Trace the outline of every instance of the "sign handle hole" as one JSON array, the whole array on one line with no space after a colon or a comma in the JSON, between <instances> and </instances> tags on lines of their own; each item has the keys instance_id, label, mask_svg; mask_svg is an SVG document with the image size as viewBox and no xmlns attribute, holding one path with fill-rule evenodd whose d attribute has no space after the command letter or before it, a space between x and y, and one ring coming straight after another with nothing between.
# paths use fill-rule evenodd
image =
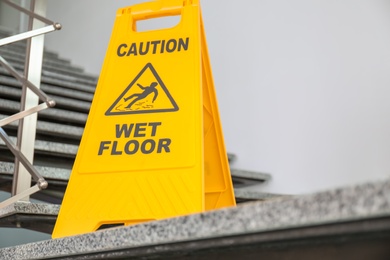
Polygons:
<instances>
[{"instance_id":1,"label":"sign handle hole","mask_svg":"<svg viewBox=\"0 0 390 260\"><path fill-rule=\"evenodd\" d=\"M155 18L139 20L135 21L134 31L138 32L142 32L158 30L165 29L173 28L179 24L181 19L181 15L174 15L170 16L166 16Z\"/></svg>"}]
</instances>

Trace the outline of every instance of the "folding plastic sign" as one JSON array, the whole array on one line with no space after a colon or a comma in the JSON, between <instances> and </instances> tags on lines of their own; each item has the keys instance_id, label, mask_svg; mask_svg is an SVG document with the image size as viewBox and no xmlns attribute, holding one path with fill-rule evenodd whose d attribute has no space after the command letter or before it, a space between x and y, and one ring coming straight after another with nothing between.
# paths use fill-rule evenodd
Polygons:
<instances>
[{"instance_id":1,"label":"folding plastic sign","mask_svg":"<svg viewBox=\"0 0 390 260\"><path fill-rule=\"evenodd\" d=\"M118 224L129 225L142 222L195 213L235 205L233 189L223 137L199 4L198 0L163 0L139 4L118 10L111 38L86 125L67 188L53 233L53 238L68 236L95 231L101 226ZM139 32L136 26L137 21L173 15L182 16L176 27Z\"/></svg>"}]
</instances>

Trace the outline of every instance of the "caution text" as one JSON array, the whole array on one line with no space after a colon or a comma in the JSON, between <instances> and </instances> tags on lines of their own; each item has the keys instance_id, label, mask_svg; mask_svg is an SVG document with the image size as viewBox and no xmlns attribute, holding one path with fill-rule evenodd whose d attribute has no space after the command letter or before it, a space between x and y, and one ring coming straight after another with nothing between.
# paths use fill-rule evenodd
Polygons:
<instances>
[{"instance_id":1,"label":"caution text","mask_svg":"<svg viewBox=\"0 0 390 260\"><path fill-rule=\"evenodd\" d=\"M133 155L139 153L145 154L160 153L170 153L171 138L156 138L159 127L162 125L162 122L150 122L148 123L141 123L119 124L115 124L115 140L107 140L101 141L98 150L98 155Z\"/></svg>"},{"instance_id":2,"label":"caution text","mask_svg":"<svg viewBox=\"0 0 390 260\"><path fill-rule=\"evenodd\" d=\"M120 44L117 49L117 56L121 57L130 56L145 55L149 54L168 53L184 51L187 51L189 46L189 37L185 38L185 39L181 38L177 39L161 40L157 40L144 42L134 43L129 44L125 43Z\"/></svg>"}]
</instances>

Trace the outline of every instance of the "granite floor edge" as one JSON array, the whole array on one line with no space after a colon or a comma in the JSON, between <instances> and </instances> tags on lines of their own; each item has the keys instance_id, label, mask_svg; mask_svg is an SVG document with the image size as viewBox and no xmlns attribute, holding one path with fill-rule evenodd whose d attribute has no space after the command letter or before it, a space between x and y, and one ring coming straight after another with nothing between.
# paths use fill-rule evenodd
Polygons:
<instances>
[{"instance_id":1,"label":"granite floor edge","mask_svg":"<svg viewBox=\"0 0 390 260\"><path fill-rule=\"evenodd\" d=\"M176 242L242 234L254 232L266 232L274 230L324 224L339 221L345 221L390 216L390 180L369 183L301 196L292 197L285 199L276 199L269 202L252 202L233 208L229 208L159 221L95 232L87 234L53 240L49 240L12 247L0 249L0 257L7 259L35 259L31 256L41 258L76 254L80 252L96 252L113 249L155 245L168 242ZM50 255L38 254L43 251L50 252ZM15 258L5 258L11 255Z\"/></svg>"}]
</instances>

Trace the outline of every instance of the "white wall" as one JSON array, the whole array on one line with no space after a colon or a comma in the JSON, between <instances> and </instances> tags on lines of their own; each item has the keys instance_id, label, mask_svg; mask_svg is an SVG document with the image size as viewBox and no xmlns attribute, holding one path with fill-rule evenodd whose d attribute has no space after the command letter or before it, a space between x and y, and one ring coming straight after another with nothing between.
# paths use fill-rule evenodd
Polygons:
<instances>
[{"instance_id":1,"label":"white wall","mask_svg":"<svg viewBox=\"0 0 390 260\"><path fill-rule=\"evenodd\" d=\"M18 32L19 30L19 23L20 19L19 16L19 12L15 9L4 3L5 2L0 1L0 29L4 30L13 34ZM21 1L16 1L19 2Z\"/></svg>"},{"instance_id":2,"label":"white wall","mask_svg":"<svg viewBox=\"0 0 390 260\"><path fill-rule=\"evenodd\" d=\"M224 130L227 149L238 156L238 161L233 165L238 168L271 173L274 180L262 190L280 193L306 193L337 186L390 177L390 0L248 0L244 1L230 0L202 0L202 8ZM56 50L64 57L72 59L73 63L86 68L90 73L98 74L105 54L117 8L133 4L139 1L50 0L48 8L48 17L63 23L63 30L47 36L47 48Z\"/></svg>"}]
</instances>

